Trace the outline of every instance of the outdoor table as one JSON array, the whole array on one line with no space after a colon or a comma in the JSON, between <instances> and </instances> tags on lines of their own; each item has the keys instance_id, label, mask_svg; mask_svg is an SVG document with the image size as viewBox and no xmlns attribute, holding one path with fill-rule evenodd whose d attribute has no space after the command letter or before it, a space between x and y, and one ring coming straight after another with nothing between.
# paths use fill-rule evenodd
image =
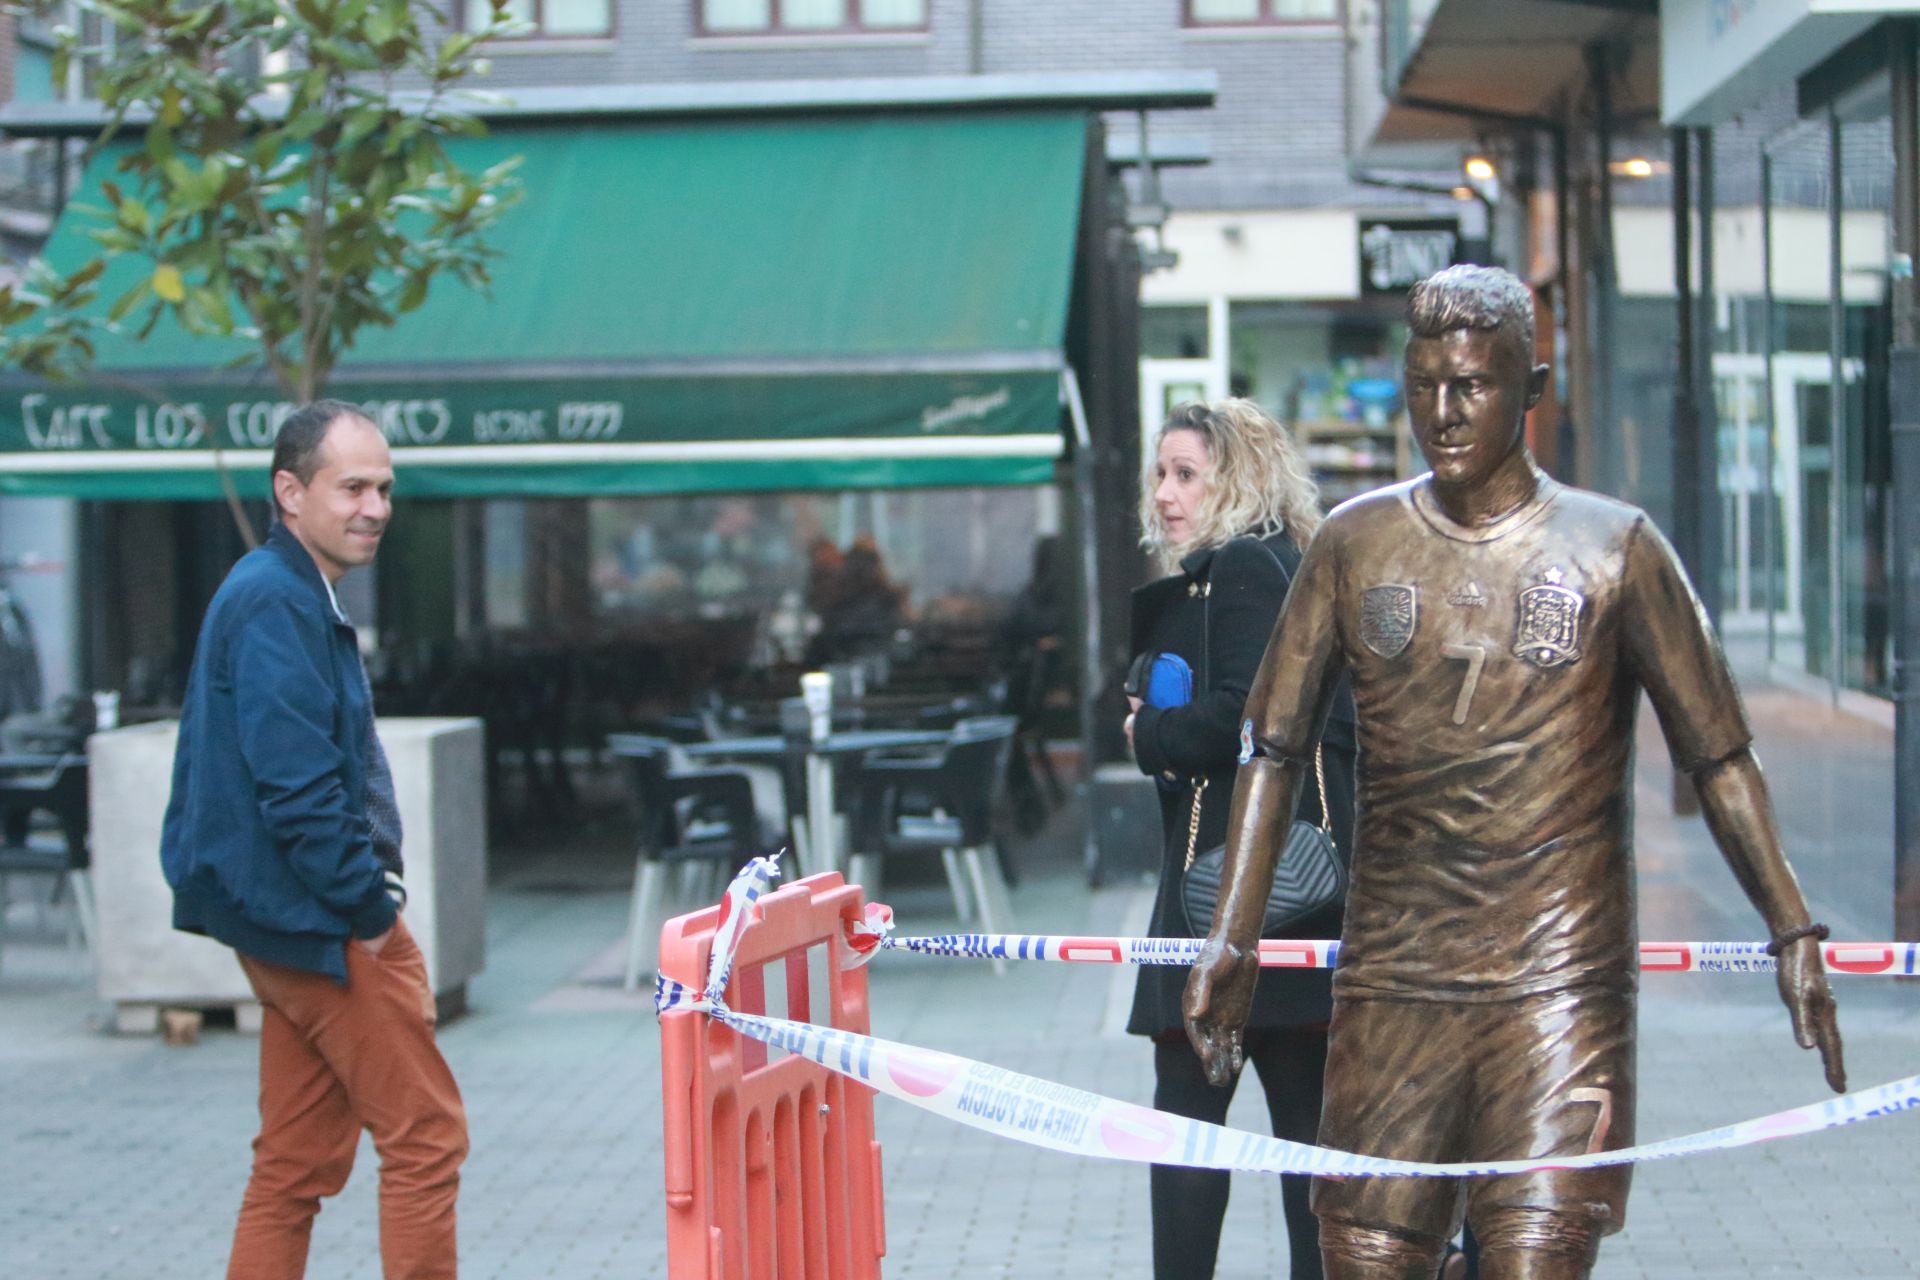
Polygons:
<instances>
[{"instance_id":1,"label":"outdoor table","mask_svg":"<svg viewBox=\"0 0 1920 1280\"><path fill-rule=\"evenodd\" d=\"M834 762L841 757L874 751L933 746L945 743L950 735L946 730L850 730L833 732L822 740L775 735L723 739L684 745L683 750L690 759L776 762L789 769L798 761L804 776L805 813L790 815L796 853L806 870L844 870L844 827L833 810Z\"/></svg>"}]
</instances>

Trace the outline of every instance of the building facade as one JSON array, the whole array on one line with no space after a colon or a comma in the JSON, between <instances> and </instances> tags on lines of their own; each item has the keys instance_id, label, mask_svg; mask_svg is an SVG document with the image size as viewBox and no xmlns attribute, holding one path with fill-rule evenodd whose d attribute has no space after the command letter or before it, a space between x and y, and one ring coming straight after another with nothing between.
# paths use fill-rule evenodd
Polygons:
<instances>
[{"instance_id":1,"label":"building facade","mask_svg":"<svg viewBox=\"0 0 1920 1280\"><path fill-rule=\"evenodd\" d=\"M1400 294L1411 275L1458 255L1461 206L1444 194L1355 181L1346 144L1360 98L1377 93L1366 68L1372 47L1370 10L1329 0L1061 0L1043 5L977 0L520 0L526 35L490 46L486 87L502 94L668 92L693 100L704 90L750 98L756 85L932 81L1206 71L1218 77L1215 105L1205 110L1110 112L1103 121L1109 158L1129 170L1119 221L1135 230L1151 270L1143 286L1139 424L1127 448L1103 452L1104 466L1131 470L1170 402L1246 393L1304 431L1333 498L1393 477L1409 464L1392 383ZM1037 542L1068 533L1076 518L1071 475L1028 488L611 496L555 502L509 495L416 509L410 521L433 529L432 550L391 547L410 580L447 579L446 590L387 589L371 574L353 608L385 640L383 658L404 671L429 649L486 634L656 625L663 599L691 618L732 609L730 590L748 581L765 615L807 588L809 546L874 542L918 615L966 618L1010 601L1035 570ZM7 498L0 505L21 511L29 501L67 512L69 541L52 556L107 565L66 627L68 686L134 684L129 702L164 701L186 658L179 637L231 553L228 515L209 503L190 511L130 503L107 515L65 500ZM116 584L143 579L152 547L175 544L207 555L171 566L159 611L176 621L134 628L85 625L119 598ZM1117 499L1084 517L1111 528L1104 541L1125 551L1131 518ZM1362 269L1371 242L1377 266Z\"/></svg>"}]
</instances>

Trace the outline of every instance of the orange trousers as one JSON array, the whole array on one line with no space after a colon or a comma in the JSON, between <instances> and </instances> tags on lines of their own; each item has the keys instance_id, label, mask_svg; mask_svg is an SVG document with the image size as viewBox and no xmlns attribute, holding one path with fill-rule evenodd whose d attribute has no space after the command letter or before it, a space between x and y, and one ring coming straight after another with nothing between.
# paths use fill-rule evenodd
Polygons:
<instances>
[{"instance_id":1,"label":"orange trousers","mask_svg":"<svg viewBox=\"0 0 1920 1280\"><path fill-rule=\"evenodd\" d=\"M305 1271L311 1230L322 1197L338 1193L349 1178L362 1128L370 1131L381 1160L379 1198L381 1256L385 1280L451 1280L457 1273L456 1212L459 1170L468 1149L466 1119L458 1087L434 1040L435 1012L422 953L401 921L376 957L354 940L346 944L348 982L240 956L241 964L263 1007L260 1098L261 1127L233 1242L228 1280L300 1280Z\"/></svg>"}]
</instances>

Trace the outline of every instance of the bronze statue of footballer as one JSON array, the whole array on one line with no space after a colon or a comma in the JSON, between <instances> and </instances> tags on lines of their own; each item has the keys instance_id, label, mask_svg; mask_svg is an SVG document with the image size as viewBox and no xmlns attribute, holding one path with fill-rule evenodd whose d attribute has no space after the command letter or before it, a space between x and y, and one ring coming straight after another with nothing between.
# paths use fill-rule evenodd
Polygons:
<instances>
[{"instance_id":1,"label":"bronze statue of footballer","mask_svg":"<svg viewBox=\"0 0 1920 1280\"><path fill-rule=\"evenodd\" d=\"M1343 668L1352 676L1361 752L1353 874L1337 974L1321 1142L1331 1147L1414 1161L1477 1161L1613 1149L1633 1143L1636 940L1629 766L1638 693L1649 694L1677 764L1693 776L1712 834L1776 942L1779 989L1802 1047L1819 1046L1830 1085L1844 1090L1841 1044L1815 926L1785 858L1738 694L1704 613L1670 546L1641 510L1555 482L1538 470L1524 444L1524 416L1543 393L1548 367L1535 365L1532 298L1520 280L1497 268L1453 267L1412 289L1404 375L1409 416L1431 474L1359 497L1334 511L1307 550L1247 704L1252 755L1239 772L1229 821L1227 887L1185 997L1188 1032L1217 1083L1240 1067L1239 1032L1253 987L1262 906L1319 719ZM1330 1280L1431 1277L1463 1213L1476 1230L1486 1280L1588 1276L1602 1236L1622 1226L1630 1169L1624 1167L1476 1179L1318 1179L1313 1192Z\"/></svg>"}]
</instances>

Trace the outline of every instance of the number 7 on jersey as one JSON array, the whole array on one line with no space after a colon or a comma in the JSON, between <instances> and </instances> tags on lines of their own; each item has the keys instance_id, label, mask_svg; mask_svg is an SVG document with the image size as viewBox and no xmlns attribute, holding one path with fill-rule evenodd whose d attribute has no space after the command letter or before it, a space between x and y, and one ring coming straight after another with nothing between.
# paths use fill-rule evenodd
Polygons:
<instances>
[{"instance_id":1,"label":"number 7 on jersey","mask_svg":"<svg viewBox=\"0 0 1920 1280\"><path fill-rule=\"evenodd\" d=\"M1443 646L1442 654L1449 659L1466 661L1467 667L1463 681L1452 712L1452 721L1457 725L1463 725L1467 722L1469 709L1485 662L1486 650L1482 645L1448 644Z\"/></svg>"}]
</instances>

